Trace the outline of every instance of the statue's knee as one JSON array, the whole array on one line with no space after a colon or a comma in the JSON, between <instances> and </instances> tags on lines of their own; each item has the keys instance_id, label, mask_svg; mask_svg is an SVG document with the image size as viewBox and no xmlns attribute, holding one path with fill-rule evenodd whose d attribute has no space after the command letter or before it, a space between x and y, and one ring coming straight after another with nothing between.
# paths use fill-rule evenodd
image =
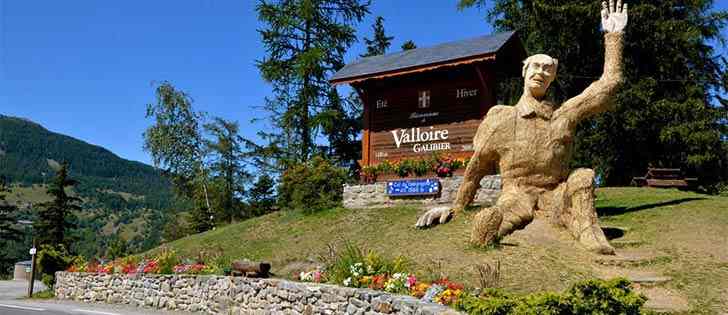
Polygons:
<instances>
[{"instance_id":1,"label":"statue's knee","mask_svg":"<svg viewBox=\"0 0 728 315\"><path fill-rule=\"evenodd\" d=\"M572 192L575 191L594 187L595 172L592 169L583 168L573 171L567 180L568 190Z\"/></svg>"}]
</instances>

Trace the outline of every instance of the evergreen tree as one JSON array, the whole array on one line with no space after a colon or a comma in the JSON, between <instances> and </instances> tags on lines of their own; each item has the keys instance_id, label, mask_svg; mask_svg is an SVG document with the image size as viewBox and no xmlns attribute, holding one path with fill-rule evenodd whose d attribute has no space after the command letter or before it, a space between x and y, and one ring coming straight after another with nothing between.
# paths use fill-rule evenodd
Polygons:
<instances>
[{"instance_id":1,"label":"evergreen tree","mask_svg":"<svg viewBox=\"0 0 728 315\"><path fill-rule=\"evenodd\" d=\"M408 40L402 44L401 49L404 51L415 49L417 48L416 44L412 40Z\"/></svg>"},{"instance_id":2,"label":"evergreen tree","mask_svg":"<svg viewBox=\"0 0 728 315\"><path fill-rule=\"evenodd\" d=\"M259 216L273 211L276 203L275 184L274 180L266 174L260 176L248 192L248 205L253 216Z\"/></svg>"},{"instance_id":3,"label":"evergreen tree","mask_svg":"<svg viewBox=\"0 0 728 315\"><path fill-rule=\"evenodd\" d=\"M372 27L374 34L374 39L363 38L366 45L367 52L359 56L363 57L367 57L381 55L385 54L391 45L391 41L395 38L392 36L386 36L383 23L385 18L379 16Z\"/></svg>"},{"instance_id":4,"label":"evergreen tree","mask_svg":"<svg viewBox=\"0 0 728 315\"><path fill-rule=\"evenodd\" d=\"M358 174L359 166L357 162L361 157L361 148L359 136L363 127L362 123L363 105L358 94L354 91L351 92L348 98L342 100L336 90L332 88L329 95L329 113L334 116L333 119L328 119L324 120L324 133L328 135L328 139L330 151L329 157L338 164L349 169L350 176L353 178ZM383 23L384 19L380 16L376 20L374 25L372 25L373 33L373 39L363 38L366 45L366 53L359 56L361 57L368 57L382 55L386 53L394 37L386 35Z\"/></svg>"},{"instance_id":5,"label":"evergreen tree","mask_svg":"<svg viewBox=\"0 0 728 315\"><path fill-rule=\"evenodd\" d=\"M18 208L14 205L7 202L5 195L7 191L6 185L6 181L4 177L0 177L0 248L5 249L0 254L0 275L5 274L7 270L14 262L10 251L11 243L20 242L22 239L22 233L16 226L16 217L15 215Z\"/></svg>"},{"instance_id":6,"label":"evergreen tree","mask_svg":"<svg viewBox=\"0 0 728 315\"><path fill-rule=\"evenodd\" d=\"M15 213L19 209L13 204L11 204L6 201L6 193L9 192L7 186L5 177L0 177L0 240L11 240L20 241L20 231L16 227L16 220Z\"/></svg>"},{"instance_id":7,"label":"evergreen tree","mask_svg":"<svg viewBox=\"0 0 728 315\"><path fill-rule=\"evenodd\" d=\"M574 166L594 167L603 177L607 185L627 185L633 176L642 176L649 165L661 167L678 167L698 176L703 183L711 183L726 178L726 161L722 142L728 135L726 120L728 109L726 103L717 102L716 95L726 91L725 79L726 65L722 63L709 43L724 41L721 31L728 20L728 12L711 11L713 0L683 1L675 0L657 1L635 0L629 2L630 23L625 34L624 68L626 79L616 99L616 109L579 125L575 147ZM571 0L548 1L544 0L496 0L489 4L488 18L498 31L517 30L530 53L545 53L559 59L559 72L550 96L558 103L579 94L602 73L603 39L599 26L601 1ZM486 0L460 0L460 7L485 6ZM520 77L504 81L512 84L522 84ZM520 91L517 87L509 91Z\"/></svg>"},{"instance_id":8,"label":"evergreen tree","mask_svg":"<svg viewBox=\"0 0 728 315\"><path fill-rule=\"evenodd\" d=\"M368 11L369 1L355 0L263 0L258 3L257 10L260 20L266 25L259 32L267 52L265 57L258 61L258 66L264 79L272 84L274 97L266 99L265 107L270 113L270 119L274 132L264 132L259 135L269 144L253 146L253 153L274 158L278 172L290 165L306 161L314 154L319 154L315 140L324 131L320 127L332 119L343 119L344 115L333 115L331 111L340 111L332 101L331 88L327 80L329 76L344 65L343 57L348 47L356 41L354 24L360 21Z\"/></svg>"},{"instance_id":9,"label":"evergreen tree","mask_svg":"<svg viewBox=\"0 0 728 315\"><path fill-rule=\"evenodd\" d=\"M76 181L68 177L68 167L67 163L63 163L46 191L53 199L53 200L40 204L37 217L34 228L38 244L43 244L52 246L63 245L69 249L72 241L68 234L75 227L74 220L74 211L80 211L81 207L78 204L82 201L81 199L67 194L66 189L77 185Z\"/></svg>"},{"instance_id":10,"label":"evergreen tree","mask_svg":"<svg viewBox=\"0 0 728 315\"><path fill-rule=\"evenodd\" d=\"M239 126L237 122L228 121L221 118L215 118L213 122L205 125L205 129L213 136L214 140L206 140L205 143L208 151L211 155L211 170L219 181L218 197L219 203L218 207L219 211L218 220L227 221L232 222L233 219L246 217L245 213L239 213L240 208L240 202L239 198L244 192L244 185L251 175L246 172L243 164L242 139L239 135Z\"/></svg>"},{"instance_id":11,"label":"evergreen tree","mask_svg":"<svg viewBox=\"0 0 728 315\"><path fill-rule=\"evenodd\" d=\"M201 233L213 229L215 226L214 221L215 219L212 211L208 208L199 204L198 206L192 209L190 217L190 228L196 233Z\"/></svg>"}]
</instances>

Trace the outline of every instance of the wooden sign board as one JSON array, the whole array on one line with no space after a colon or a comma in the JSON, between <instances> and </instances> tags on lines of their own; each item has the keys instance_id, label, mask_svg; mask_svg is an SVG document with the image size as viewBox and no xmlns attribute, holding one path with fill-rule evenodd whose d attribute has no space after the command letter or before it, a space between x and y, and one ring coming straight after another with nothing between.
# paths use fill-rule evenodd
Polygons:
<instances>
[{"instance_id":1,"label":"wooden sign board","mask_svg":"<svg viewBox=\"0 0 728 315\"><path fill-rule=\"evenodd\" d=\"M382 80L371 83L364 90L366 94L365 108L368 112L365 123L368 140L363 147L364 165L374 165L386 160L397 160L428 157L435 153L465 158L471 156L473 151L473 138L480 123L486 112L493 104L492 84L475 64L461 67L450 68L413 75Z\"/></svg>"}]
</instances>

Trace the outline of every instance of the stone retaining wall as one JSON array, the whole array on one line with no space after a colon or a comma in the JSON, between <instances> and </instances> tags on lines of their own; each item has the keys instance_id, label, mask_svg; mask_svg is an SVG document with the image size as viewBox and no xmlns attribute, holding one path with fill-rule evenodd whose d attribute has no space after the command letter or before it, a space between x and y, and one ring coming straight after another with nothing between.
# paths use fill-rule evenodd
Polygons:
<instances>
[{"instance_id":1,"label":"stone retaining wall","mask_svg":"<svg viewBox=\"0 0 728 315\"><path fill-rule=\"evenodd\" d=\"M140 275L79 273L57 272L56 277L55 294L58 299L66 299L92 303L126 304L135 306L176 311L198 312L212 314L358 314L366 315L383 314L407 314L418 315L441 314L460 314L449 308L436 304L422 302L413 297L396 295L365 289L358 289L311 283L300 283L276 279L258 279L238 277L177 275Z\"/></svg>"},{"instance_id":2,"label":"stone retaining wall","mask_svg":"<svg viewBox=\"0 0 728 315\"><path fill-rule=\"evenodd\" d=\"M411 204L432 205L449 204L453 202L455 198L460 185L463 180L463 176L455 176L453 177L440 179L441 187L441 191L439 195L428 197L389 197L386 193L386 182L380 182L372 184L362 185L344 185L343 202L344 206L351 209L372 208L383 207L398 204ZM494 204L500 194L501 184L501 179L499 175L485 176L481 181L481 186L475 198L474 203L482 205L490 205Z\"/></svg>"}]
</instances>

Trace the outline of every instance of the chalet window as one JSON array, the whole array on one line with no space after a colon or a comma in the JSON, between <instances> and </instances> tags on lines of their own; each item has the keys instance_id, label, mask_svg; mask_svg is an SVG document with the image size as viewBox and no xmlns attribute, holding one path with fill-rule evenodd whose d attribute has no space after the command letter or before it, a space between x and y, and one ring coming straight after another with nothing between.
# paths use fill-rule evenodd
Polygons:
<instances>
[{"instance_id":1,"label":"chalet window","mask_svg":"<svg viewBox=\"0 0 728 315\"><path fill-rule=\"evenodd\" d=\"M431 103L431 98L429 89L424 91L420 91L419 93L418 100L418 108L429 108Z\"/></svg>"}]
</instances>

